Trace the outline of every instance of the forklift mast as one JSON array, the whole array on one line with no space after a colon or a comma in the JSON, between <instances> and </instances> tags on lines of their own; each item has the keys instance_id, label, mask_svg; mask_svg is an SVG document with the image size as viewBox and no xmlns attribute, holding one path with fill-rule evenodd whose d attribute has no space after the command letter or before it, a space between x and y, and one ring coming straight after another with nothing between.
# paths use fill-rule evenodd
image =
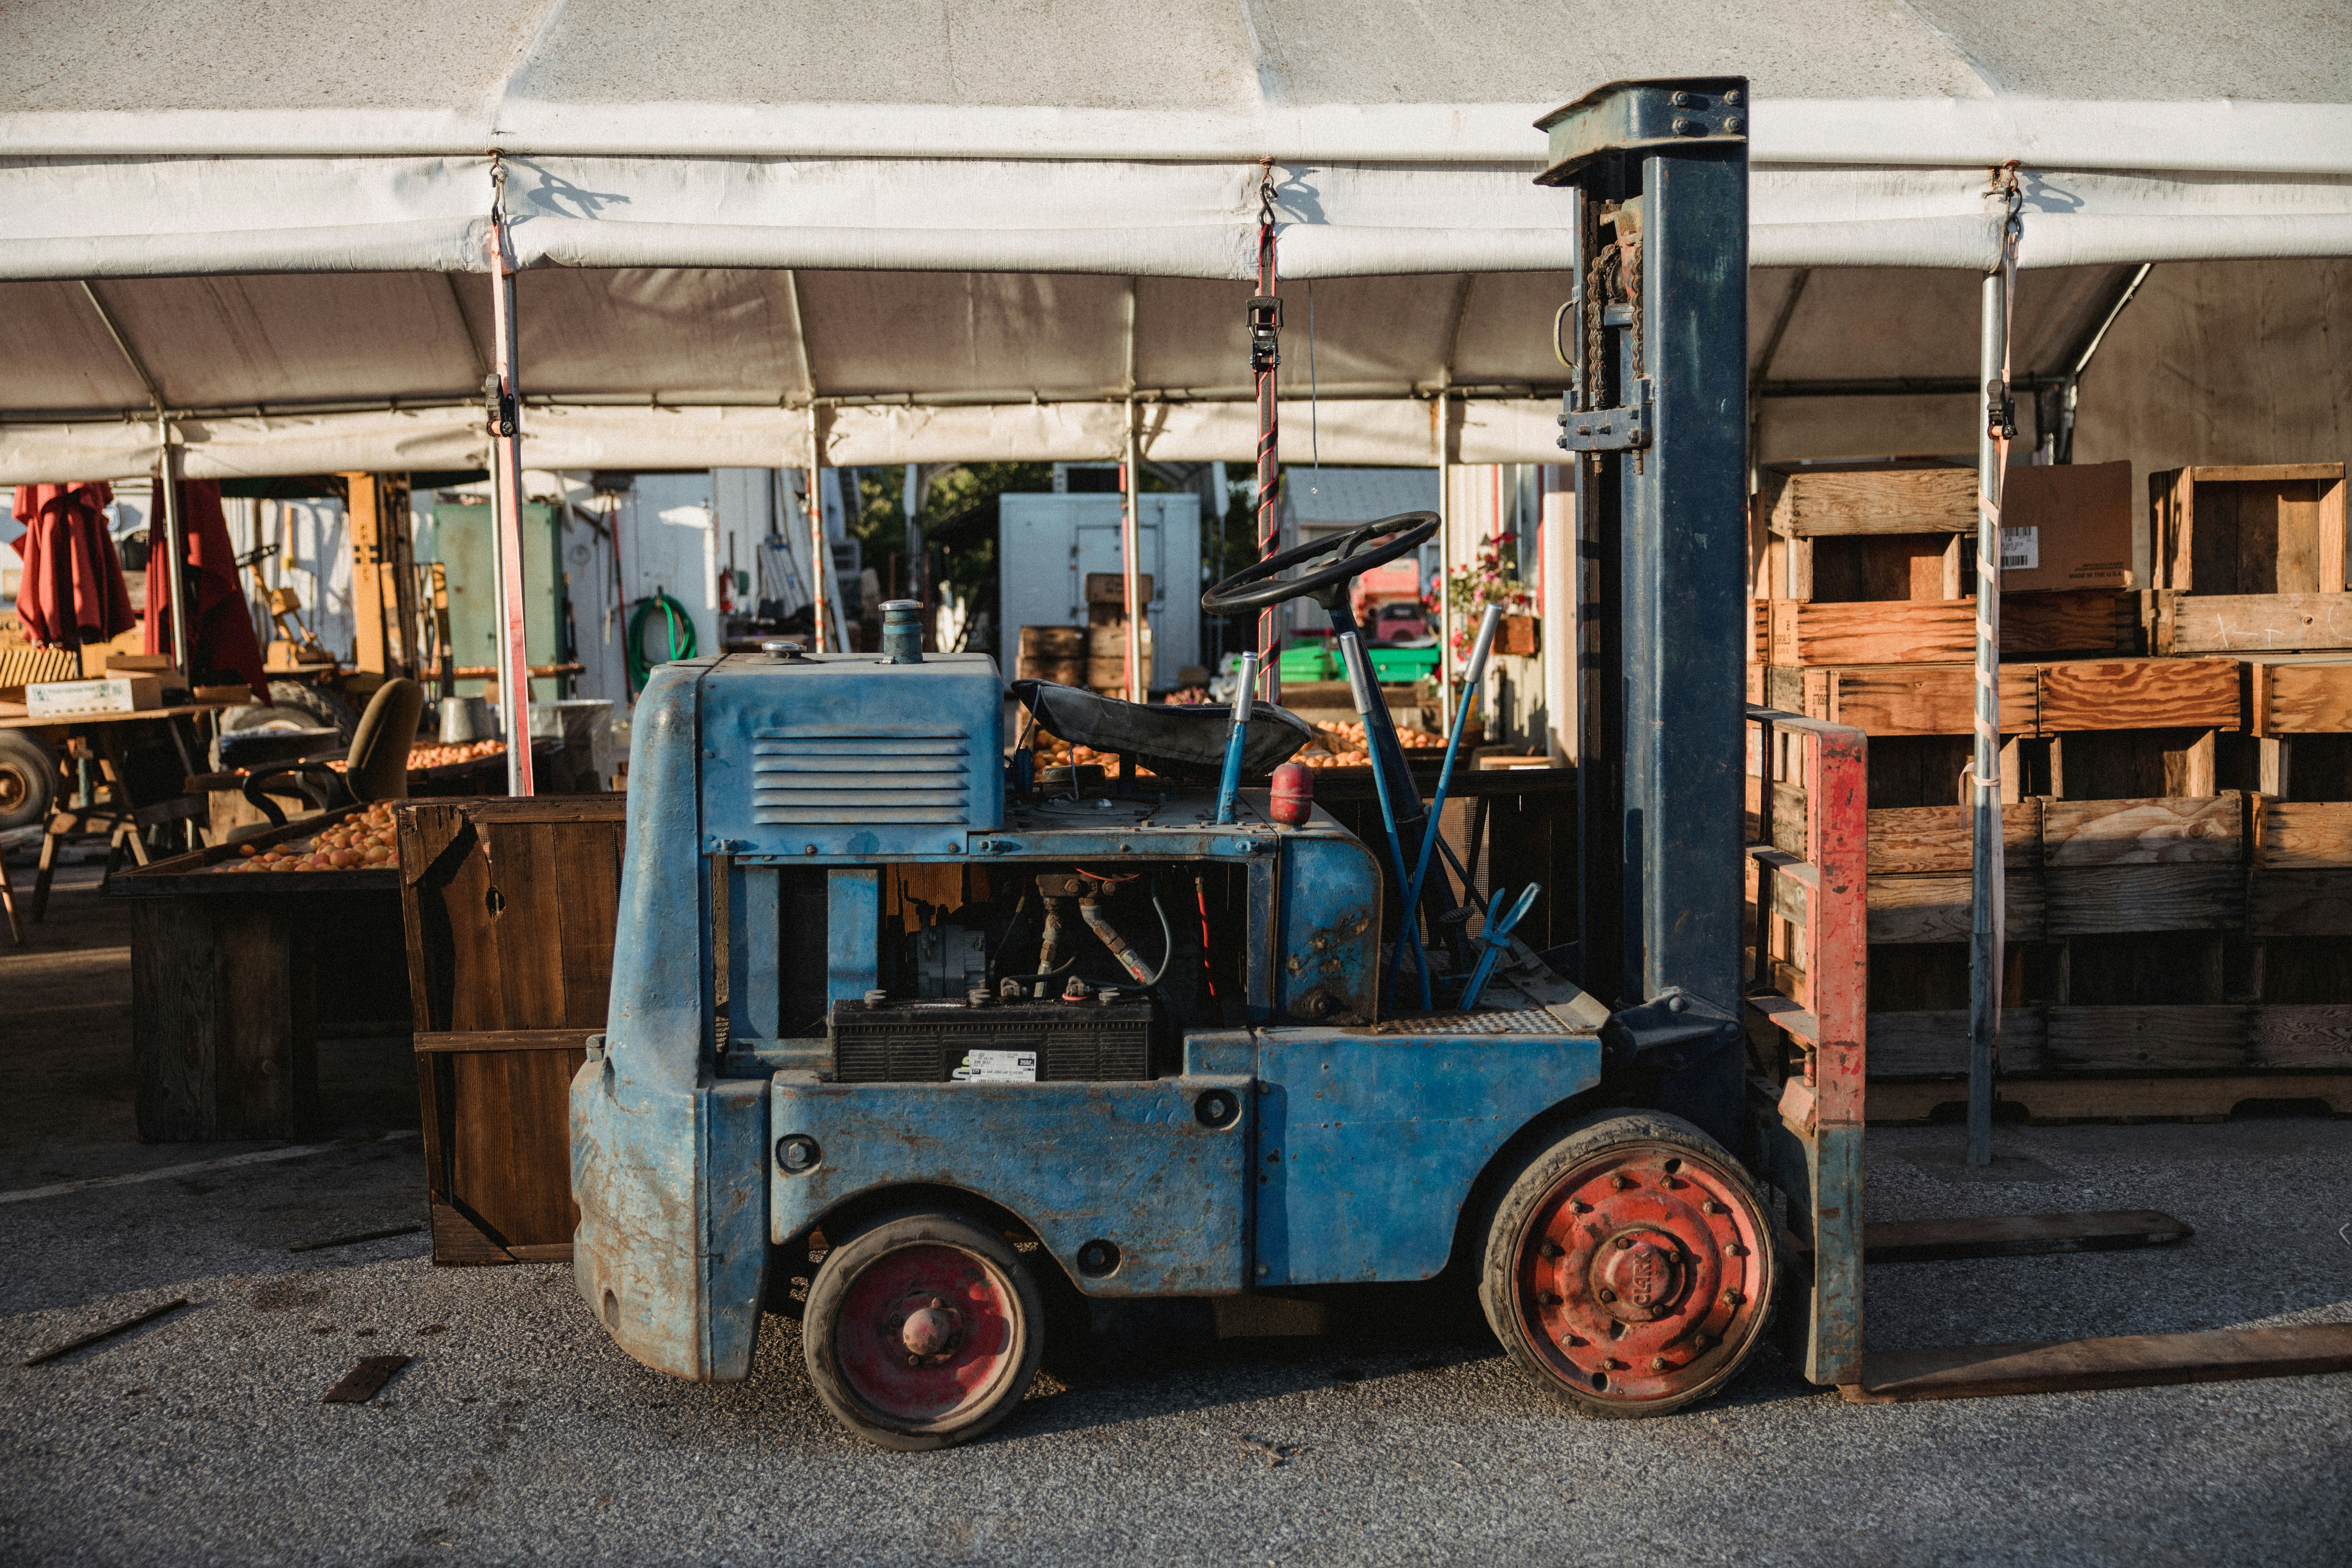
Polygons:
<instances>
[{"instance_id":1,"label":"forklift mast","mask_svg":"<svg viewBox=\"0 0 2352 1568\"><path fill-rule=\"evenodd\" d=\"M1748 82L1740 77L1604 86L1546 119L1550 159L1539 183L1565 188L1576 242L1576 284L1555 330L1571 381L1562 401L1560 447L1573 454L1580 567L1580 926L1585 985L1620 1009L1607 1036L1614 1058L1656 1072L1654 1103L1738 1148L1742 1110L1740 947L1747 459Z\"/></svg>"}]
</instances>

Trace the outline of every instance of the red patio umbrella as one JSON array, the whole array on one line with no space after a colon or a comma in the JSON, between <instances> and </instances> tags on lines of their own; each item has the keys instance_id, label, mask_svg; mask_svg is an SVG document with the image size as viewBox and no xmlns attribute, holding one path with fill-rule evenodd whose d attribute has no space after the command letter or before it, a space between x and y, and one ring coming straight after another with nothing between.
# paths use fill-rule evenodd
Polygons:
<instances>
[{"instance_id":1,"label":"red patio umbrella","mask_svg":"<svg viewBox=\"0 0 2352 1568\"><path fill-rule=\"evenodd\" d=\"M185 595L191 606L186 673L194 686L239 680L251 688L257 701L268 704L268 680L221 508L219 484L214 480L182 480L178 482L179 524L185 543L183 558L190 569ZM151 654L170 652L172 622L169 582L164 574L163 480L153 482L150 535L155 543L147 577L146 648Z\"/></svg>"},{"instance_id":2,"label":"red patio umbrella","mask_svg":"<svg viewBox=\"0 0 2352 1568\"><path fill-rule=\"evenodd\" d=\"M16 488L12 511L27 531L16 543L24 565L16 605L26 633L42 646L74 647L107 640L133 626L135 621L116 551L107 530L104 510L112 500L110 487L103 482L19 485Z\"/></svg>"}]
</instances>

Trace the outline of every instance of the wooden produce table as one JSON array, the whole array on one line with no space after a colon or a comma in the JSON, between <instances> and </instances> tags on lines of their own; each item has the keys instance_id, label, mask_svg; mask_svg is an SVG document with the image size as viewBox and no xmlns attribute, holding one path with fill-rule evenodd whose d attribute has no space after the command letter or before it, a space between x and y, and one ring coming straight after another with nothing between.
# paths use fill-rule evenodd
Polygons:
<instances>
[{"instance_id":1,"label":"wooden produce table","mask_svg":"<svg viewBox=\"0 0 2352 1568\"><path fill-rule=\"evenodd\" d=\"M147 1142L301 1139L320 1131L317 1046L322 1033L405 1032L408 1027L407 949L401 930L399 872L394 868L223 874L212 868L242 856L240 846L216 846L126 872L110 882L109 895L135 900L132 915L132 1028L138 1129ZM257 848L310 837L361 808L351 807L295 822L248 841Z\"/></svg>"},{"instance_id":2,"label":"wooden produce table","mask_svg":"<svg viewBox=\"0 0 2352 1568\"><path fill-rule=\"evenodd\" d=\"M568 1260L578 1215L570 1188L569 1084L584 1058L584 1040L605 1024L627 798L621 795L410 800L400 806L400 900L408 951L435 1261L445 1266Z\"/></svg>"},{"instance_id":3,"label":"wooden produce table","mask_svg":"<svg viewBox=\"0 0 2352 1568\"><path fill-rule=\"evenodd\" d=\"M238 703L202 701L140 710L0 717L0 729L53 731L62 740L83 739L106 766L110 800L84 807L57 806L49 817L40 850L30 910L34 921L43 918L59 840L77 834L105 830L119 847L126 841L133 860L142 868L150 863L142 835L144 829L163 822L201 819L209 808L205 797L183 794L179 782L204 770L181 721L215 713ZM163 721L178 753L178 766L170 778L147 778L131 763L124 725Z\"/></svg>"}]
</instances>

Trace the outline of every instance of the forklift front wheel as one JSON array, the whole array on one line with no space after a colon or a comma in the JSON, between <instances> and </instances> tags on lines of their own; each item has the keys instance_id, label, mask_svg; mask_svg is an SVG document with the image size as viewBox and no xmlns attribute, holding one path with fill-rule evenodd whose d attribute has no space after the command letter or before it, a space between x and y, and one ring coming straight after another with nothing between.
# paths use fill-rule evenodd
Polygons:
<instances>
[{"instance_id":1,"label":"forklift front wheel","mask_svg":"<svg viewBox=\"0 0 2352 1568\"><path fill-rule=\"evenodd\" d=\"M878 1216L832 1247L811 1284L802 1321L805 1363L818 1396L845 1426L876 1446L906 1452L941 1448L978 1437L1004 1418L1022 1401L1034 1379L1043 1348L1042 1303L1036 1285L1013 1248L992 1231L952 1214L905 1211Z\"/></svg>"},{"instance_id":2,"label":"forklift front wheel","mask_svg":"<svg viewBox=\"0 0 2352 1568\"><path fill-rule=\"evenodd\" d=\"M1736 1160L1696 1127L1660 1112L1602 1112L1571 1126L1565 1136L1534 1153L1501 1189L1489 1216L1479 1293L1488 1321L1512 1358L1540 1385L1582 1414L1605 1418L1660 1415L1705 1398L1730 1382L1762 1336L1777 1284L1772 1231L1758 1188Z\"/></svg>"}]
</instances>

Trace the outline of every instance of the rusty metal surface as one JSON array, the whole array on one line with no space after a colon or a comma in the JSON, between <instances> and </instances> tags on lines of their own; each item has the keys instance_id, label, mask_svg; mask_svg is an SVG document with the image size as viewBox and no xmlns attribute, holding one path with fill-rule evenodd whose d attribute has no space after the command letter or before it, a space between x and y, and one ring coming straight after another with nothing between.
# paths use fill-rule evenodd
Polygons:
<instances>
[{"instance_id":1,"label":"rusty metal surface","mask_svg":"<svg viewBox=\"0 0 2352 1568\"><path fill-rule=\"evenodd\" d=\"M1097 1297L1232 1293L1245 1284L1245 1171L1251 1150L1254 1092L1248 1076L1190 1076L1141 1083L875 1084L775 1083L770 1118L777 1144L770 1187L770 1234L779 1244L860 1197L913 1184L954 1189L1003 1206L1028 1226L1081 1289ZM1107 1272L1085 1250L1100 1241L1116 1248Z\"/></svg>"},{"instance_id":2,"label":"rusty metal surface","mask_svg":"<svg viewBox=\"0 0 2352 1568\"><path fill-rule=\"evenodd\" d=\"M1285 1029L1262 1032L1256 1051L1259 1096L1255 1281L1263 1286L1428 1279L1443 1269L1452 1248L1457 1219L1477 1177L1502 1145L1533 1118L1599 1082L1601 1047L1594 1036L1366 1037L1334 1030Z\"/></svg>"}]
</instances>

